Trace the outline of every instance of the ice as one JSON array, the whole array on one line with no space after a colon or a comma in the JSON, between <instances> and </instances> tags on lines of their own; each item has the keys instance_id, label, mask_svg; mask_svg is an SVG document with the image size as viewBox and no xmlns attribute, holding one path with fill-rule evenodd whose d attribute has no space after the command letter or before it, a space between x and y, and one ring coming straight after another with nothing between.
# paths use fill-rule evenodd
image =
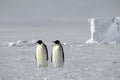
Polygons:
<instances>
[{"instance_id":1,"label":"ice","mask_svg":"<svg viewBox=\"0 0 120 80\"><path fill-rule=\"evenodd\" d=\"M34 46L37 40L32 39L34 40L19 40L15 42L4 42L0 44L3 46L14 47L15 46L19 47L26 46Z\"/></svg>"},{"instance_id":2,"label":"ice","mask_svg":"<svg viewBox=\"0 0 120 80\"><path fill-rule=\"evenodd\" d=\"M23 47L28 46L26 47L31 47L36 45L37 40L33 39L31 40L20 40L9 42L4 42L0 43L0 46L3 47L3 46L6 47ZM83 43L75 43L77 42L69 43L70 42L67 43L65 42L61 44L64 46L70 46L71 47L75 46L82 47L86 45ZM53 44L54 43L50 42L45 43L49 46L53 46Z\"/></svg>"},{"instance_id":3,"label":"ice","mask_svg":"<svg viewBox=\"0 0 120 80\"><path fill-rule=\"evenodd\" d=\"M71 42L65 38L61 41L64 49L65 57L65 62L63 67L61 68L54 68L50 60L53 46L52 40L50 39L46 40L42 40L46 43L48 50L49 56L48 67L44 68L38 68L36 63L35 56L36 44L35 42L39 39L30 39L26 40L20 39L13 41L4 41L0 42L0 80L120 80L120 62L120 53L119 55L120 52L119 47L120 49L120 44L111 44L95 44L91 45L79 42L72 38L71 37L72 41Z\"/></svg>"},{"instance_id":4,"label":"ice","mask_svg":"<svg viewBox=\"0 0 120 80\"><path fill-rule=\"evenodd\" d=\"M16 44L12 42L8 43L8 45L9 47L14 46L16 46Z\"/></svg>"},{"instance_id":5,"label":"ice","mask_svg":"<svg viewBox=\"0 0 120 80\"><path fill-rule=\"evenodd\" d=\"M120 9L119 11L120 4L120 0L106 0L0 0L0 57L0 80L120 80L120 46L119 41L115 41L119 36L119 28L113 27L118 25L117 20L119 21L119 16L118 19L109 18L105 18L106 17L116 16L120 15ZM50 41L56 40L56 39L60 40L63 46L65 55L65 62L63 68L54 68L50 60L53 46L54 44ZM38 68L36 63L35 56L36 44L35 42L40 39L46 43L48 49L49 59L48 63L48 67L44 68ZM89 16L100 17L104 17L102 18L95 18L89 19L91 26L91 38L88 42L98 43L96 44L85 44L85 42L89 37L89 25L87 20ZM115 36L110 37L115 33ZM104 44L97 44L102 43ZM113 25L112 23L113 20Z\"/></svg>"},{"instance_id":6,"label":"ice","mask_svg":"<svg viewBox=\"0 0 120 80\"><path fill-rule=\"evenodd\" d=\"M63 43L64 46L68 45L66 44L68 43Z\"/></svg>"},{"instance_id":7,"label":"ice","mask_svg":"<svg viewBox=\"0 0 120 80\"><path fill-rule=\"evenodd\" d=\"M109 43L114 42L119 43L120 41L120 17L115 17L111 18L91 18L87 20L89 21L91 26L90 25L91 29L90 28L91 31L91 36L89 40L85 42L88 43Z\"/></svg>"},{"instance_id":8,"label":"ice","mask_svg":"<svg viewBox=\"0 0 120 80\"><path fill-rule=\"evenodd\" d=\"M49 64L47 68L38 68L36 64L35 57L34 59L35 53L35 46L26 46L16 47L18 46L10 47L1 47L0 45L0 80L41 80L102 80L119 80L120 72L119 74L120 68L120 61L119 56L120 58L119 49L120 45L115 44L113 45L104 45L106 44L101 45L95 44L97 45L90 45L84 44L84 47L81 47L74 45L72 47L69 45L64 46L65 54L65 62L63 68L54 68L51 62L50 63L50 58L53 45L46 45L48 46L49 54Z\"/></svg>"}]
</instances>

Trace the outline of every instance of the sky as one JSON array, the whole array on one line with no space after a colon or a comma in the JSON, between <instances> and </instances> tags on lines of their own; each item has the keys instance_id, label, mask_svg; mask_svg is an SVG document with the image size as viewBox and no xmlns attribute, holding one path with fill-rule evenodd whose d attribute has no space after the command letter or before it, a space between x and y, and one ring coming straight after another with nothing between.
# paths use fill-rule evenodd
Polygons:
<instances>
[{"instance_id":1,"label":"sky","mask_svg":"<svg viewBox=\"0 0 120 80\"><path fill-rule=\"evenodd\" d=\"M119 16L120 14L120 0L0 0L0 27L4 27L7 26L12 27L10 26L21 27L23 26L28 27L32 26L37 27L74 27L85 27L89 25L88 22L88 18L96 17L110 17Z\"/></svg>"}]
</instances>

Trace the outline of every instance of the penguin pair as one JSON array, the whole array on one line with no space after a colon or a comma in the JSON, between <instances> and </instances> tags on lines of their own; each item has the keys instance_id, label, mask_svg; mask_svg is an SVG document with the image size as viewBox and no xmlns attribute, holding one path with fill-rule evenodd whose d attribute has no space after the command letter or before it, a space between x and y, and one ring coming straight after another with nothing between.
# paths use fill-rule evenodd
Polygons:
<instances>
[{"instance_id":1,"label":"penguin pair","mask_svg":"<svg viewBox=\"0 0 120 80\"><path fill-rule=\"evenodd\" d=\"M48 51L47 47L43 42L42 40L39 40L35 43L38 43L36 50L36 52L35 57L37 62L37 66L40 68L41 67L47 67L48 65L48 59L49 59L48 55ZM55 44L53 48L53 50L51 56L51 62L52 62L54 67L62 67L64 63L64 51L60 41L58 40L53 41L54 45Z\"/></svg>"}]
</instances>

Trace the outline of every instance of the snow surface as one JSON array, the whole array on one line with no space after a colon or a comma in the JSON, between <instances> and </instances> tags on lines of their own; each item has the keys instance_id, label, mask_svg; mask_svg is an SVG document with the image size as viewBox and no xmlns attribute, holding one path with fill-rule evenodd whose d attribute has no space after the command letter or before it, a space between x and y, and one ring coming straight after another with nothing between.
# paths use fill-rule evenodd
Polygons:
<instances>
[{"instance_id":1,"label":"snow surface","mask_svg":"<svg viewBox=\"0 0 120 80\"><path fill-rule=\"evenodd\" d=\"M90 36L88 26L89 28L89 25L87 21L88 17L103 17L119 16L120 14L120 9L119 11L120 4L120 0L106 0L0 0L0 56L0 80L120 80L120 44L84 44L84 43L89 37ZM58 39L63 43L63 45L65 52L65 63L63 68L54 68L51 62L50 61L50 57L52 50L53 45L50 41ZM47 44L49 52L49 66L46 68L38 68L35 59L35 52L36 46L35 42L39 39L43 40L46 44ZM98 24L101 25L105 25L103 24L110 26L111 24L111 19L104 19L106 20L101 19L101 23ZM113 33L114 33L114 30L111 34L111 30L114 28L112 26L107 33L108 37ZM115 34L119 35L116 31L117 28L115 28ZM90 19L96 22L96 18L94 19ZM106 41L111 39L106 38Z\"/></svg>"},{"instance_id":2,"label":"snow surface","mask_svg":"<svg viewBox=\"0 0 120 80\"><path fill-rule=\"evenodd\" d=\"M2 44L0 45L5 46L11 47L14 46L18 46L16 47L21 46L31 46L36 45L34 44L38 41L36 40L19 40L16 42L5 42Z\"/></svg>"},{"instance_id":3,"label":"snow surface","mask_svg":"<svg viewBox=\"0 0 120 80\"><path fill-rule=\"evenodd\" d=\"M114 17L112 18L92 18L88 19L91 25L90 28L91 26L91 36L89 40L85 42L88 43L109 43L114 42L119 43L120 41L120 17Z\"/></svg>"},{"instance_id":4,"label":"snow surface","mask_svg":"<svg viewBox=\"0 0 120 80\"><path fill-rule=\"evenodd\" d=\"M49 64L47 68L38 68L35 59L35 50L36 46L35 45L29 46L26 45L22 46L0 46L0 80L120 80L120 45L118 44L111 44L113 45L105 44L97 44L93 45L77 43L73 42L75 43L64 43L63 45L65 52L65 60L64 67L62 68L54 68L51 62L50 61L50 57L52 50L53 45L50 45L50 43L47 43L48 48L49 52ZM23 42L27 44L28 44L29 41L20 41L22 40L16 42L20 42L20 44Z\"/></svg>"},{"instance_id":5,"label":"snow surface","mask_svg":"<svg viewBox=\"0 0 120 80\"><path fill-rule=\"evenodd\" d=\"M39 27L37 28L33 27L29 27L29 31L28 32L28 28L23 27L17 28L14 27L12 32L10 27L6 27L4 31L6 31L0 34L2 37L0 41L0 80L120 80L120 44L95 44L89 45L91 44L86 44L83 42L88 37L86 28L68 28L70 29L64 27L56 28L43 28ZM53 45L51 41L59 38L62 43L65 53L65 62L63 68L54 68L51 62L50 63L50 58L52 50ZM49 64L47 68L38 68L35 59L35 55L36 43L35 43L38 39L42 39L46 44L48 48L49 54ZM36 38L34 40L34 37L38 37ZM21 31L24 30L23 32Z\"/></svg>"}]
</instances>

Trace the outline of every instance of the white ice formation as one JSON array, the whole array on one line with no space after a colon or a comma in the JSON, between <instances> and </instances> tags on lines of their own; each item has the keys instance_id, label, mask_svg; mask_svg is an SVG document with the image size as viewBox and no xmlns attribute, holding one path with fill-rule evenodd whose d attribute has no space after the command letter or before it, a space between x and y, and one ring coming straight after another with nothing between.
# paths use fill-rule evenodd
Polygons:
<instances>
[{"instance_id":1,"label":"white ice formation","mask_svg":"<svg viewBox=\"0 0 120 80\"><path fill-rule=\"evenodd\" d=\"M15 42L6 42L2 45L5 46L10 46L8 47L16 46L20 47L21 46L31 46L35 45L36 40L19 40Z\"/></svg>"},{"instance_id":2,"label":"white ice formation","mask_svg":"<svg viewBox=\"0 0 120 80\"><path fill-rule=\"evenodd\" d=\"M88 19L89 22L91 26L90 25L91 36L89 40L85 42L88 43L119 43L120 41L120 17L114 17L112 18L92 18Z\"/></svg>"}]
</instances>

